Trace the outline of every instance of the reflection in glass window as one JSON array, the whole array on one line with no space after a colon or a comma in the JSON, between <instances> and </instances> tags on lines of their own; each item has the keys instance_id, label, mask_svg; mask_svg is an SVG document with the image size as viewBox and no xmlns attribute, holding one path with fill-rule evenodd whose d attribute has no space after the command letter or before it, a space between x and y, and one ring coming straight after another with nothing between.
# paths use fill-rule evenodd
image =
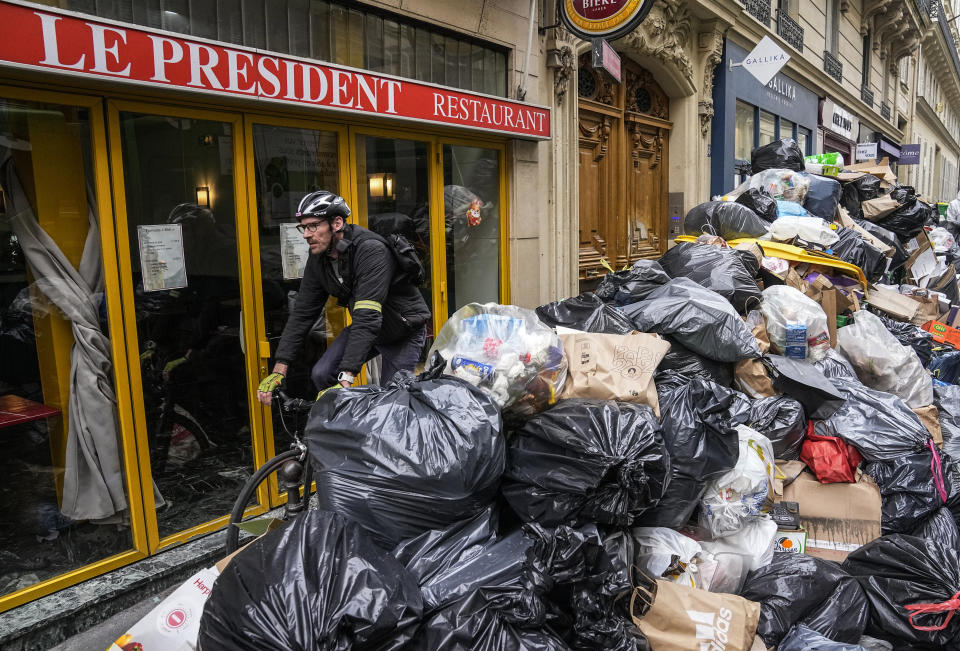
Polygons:
<instances>
[{"instance_id":1,"label":"reflection in glass window","mask_svg":"<svg viewBox=\"0 0 960 651\"><path fill-rule=\"evenodd\" d=\"M89 111L81 108L0 99L0 186L4 200L0 207L0 442L0 511L4 516L0 531L0 595L7 594L132 548L116 401L98 224L101 219L93 192Z\"/></svg>"},{"instance_id":2,"label":"reflection in glass window","mask_svg":"<svg viewBox=\"0 0 960 651\"><path fill-rule=\"evenodd\" d=\"M736 107L736 111L735 158L739 160L749 160L751 152L755 146L754 140L755 130L754 125L755 107L738 100Z\"/></svg>"},{"instance_id":3,"label":"reflection in glass window","mask_svg":"<svg viewBox=\"0 0 960 651\"><path fill-rule=\"evenodd\" d=\"M759 118L759 140L756 146L762 146L776 140L775 119L773 114L761 110Z\"/></svg>"},{"instance_id":4,"label":"reflection in glass window","mask_svg":"<svg viewBox=\"0 0 960 651\"><path fill-rule=\"evenodd\" d=\"M221 122L121 112L120 121L130 262L133 273L143 405L146 415L152 474L159 493L157 516L161 538L229 513L233 500L253 466L241 324L241 296L238 269L232 126Z\"/></svg>"},{"instance_id":5,"label":"reflection in glass window","mask_svg":"<svg viewBox=\"0 0 960 651\"><path fill-rule=\"evenodd\" d=\"M446 257L449 315L470 302L498 302L500 293L499 252L500 241L499 196L500 183L499 151L476 147L443 145L444 173L444 205L446 240Z\"/></svg>"}]
</instances>

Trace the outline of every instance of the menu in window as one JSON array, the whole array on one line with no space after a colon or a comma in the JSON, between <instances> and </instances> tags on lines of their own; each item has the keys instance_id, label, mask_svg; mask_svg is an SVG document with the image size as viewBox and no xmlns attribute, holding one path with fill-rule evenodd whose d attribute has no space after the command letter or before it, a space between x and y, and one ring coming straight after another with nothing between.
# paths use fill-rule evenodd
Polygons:
<instances>
[{"instance_id":1,"label":"menu in window","mask_svg":"<svg viewBox=\"0 0 960 651\"><path fill-rule=\"evenodd\" d=\"M280 225L281 243L281 254L283 278L287 280L295 280L303 277L305 267L309 254L309 246L297 229L297 223L284 223Z\"/></svg>"},{"instance_id":2,"label":"menu in window","mask_svg":"<svg viewBox=\"0 0 960 651\"><path fill-rule=\"evenodd\" d=\"M181 224L163 224L159 225L138 225L138 235L143 285L144 291L148 292L178 289L188 285L183 244Z\"/></svg>"}]
</instances>

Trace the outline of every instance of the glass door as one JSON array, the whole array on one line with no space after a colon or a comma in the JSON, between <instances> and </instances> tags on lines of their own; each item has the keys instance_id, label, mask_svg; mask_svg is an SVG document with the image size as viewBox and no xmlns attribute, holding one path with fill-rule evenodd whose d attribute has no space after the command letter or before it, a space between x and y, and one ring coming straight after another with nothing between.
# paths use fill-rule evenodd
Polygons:
<instances>
[{"instance_id":1,"label":"glass door","mask_svg":"<svg viewBox=\"0 0 960 651\"><path fill-rule=\"evenodd\" d=\"M113 225L101 104L98 99L0 87L0 446L0 559L0 612L143 556L147 550L134 446L121 435L130 421L116 260L113 254Z\"/></svg>"},{"instance_id":2,"label":"glass door","mask_svg":"<svg viewBox=\"0 0 960 651\"><path fill-rule=\"evenodd\" d=\"M427 305L436 313L438 304L433 299L443 300L442 291L437 293L434 284L439 277L431 247L433 228L431 214L431 171L429 163L433 144L429 141L375 135L357 134L355 141L356 174L357 190L356 223L384 236L394 233L404 236L415 248L425 271L425 279L419 289ZM426 340L420 362L425 361L425 355L431 346L437 324L435 317L432 322L428 321ZM375 358L367 367L368 381L380 383L379 366Z\"/></svg>"},{"instance_id":3,"label":"glass door","mask_svg":"<svg viewBox=\"0 0 960 651\"><path fill-rule=\"evenodd\" d=\"M240 117L187 110L160 114L147 105L109 103L119 250L128 314L129 356L138 362L131 371L142 451L140 460L145 486L150 486L157 520L147 517L152 549L219 527L243 483L255 467L251 420L252 377L255 373L256 355L245 355L252 333L252 285L249 281L249 242L242 177L242 150L235 137L240 128Z\"/></svg>"},{"instance_id":4,"label":"glass door","mask_svg":"<svg viewBox=\"0 0 960 651\"><path fill-rule=\"evenodd\" d=\"M286 121L271 123L247 121L247 157L251 214L256 225L259 277L257 299L263 310L257 310L260 336L260 377L264 377L272 370L275 352L292 306L298 294L309 249L303 237L296 229L299 222L295 215L301 199L310 192L328 190L342 195L347 190L341 179L347 175L347 158L341 155L341 140L346 138L345 130L337 127L317 128L315 124ZM312 400L317 394L309 373L315 363L346 324L347 311L331 298L306 337L305 348L288 369L284 389L291 396ZM271 409L272 441L268 442L268 456L286 450L291 442L280 419L279 410Z\"/></svg>"}]
</instances>

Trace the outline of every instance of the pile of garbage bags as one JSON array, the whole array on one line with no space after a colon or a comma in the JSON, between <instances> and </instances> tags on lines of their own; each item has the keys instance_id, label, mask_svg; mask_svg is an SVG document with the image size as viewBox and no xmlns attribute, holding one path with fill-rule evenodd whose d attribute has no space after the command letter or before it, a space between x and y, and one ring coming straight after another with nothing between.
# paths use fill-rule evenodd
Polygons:
<instances>
[{"instance_id":1,"label":"pile of garbage bags","mask_svg":"<svg viewBox=\"0 0 960 651\"><path fill-rule=\"evenodd\" d=\"M924 200L880 166L849 169L838 155L805 156L789 138L754 151L751 176L738 189L689 211L682 236L658 260L640 260L593 283L583 293L530 309L507 305L471 304L459 309L436 335L427 369L372 386L326 392L315 403L305 433L317 486L316 507L254 541L228 562L207 601L200 627L200 649L704 649L960 649L960 457L960 328L960 313L943 290L956 285L956 271L946 257L960 252L950 229L932 224Z\"/></svg>"}]
</instances>

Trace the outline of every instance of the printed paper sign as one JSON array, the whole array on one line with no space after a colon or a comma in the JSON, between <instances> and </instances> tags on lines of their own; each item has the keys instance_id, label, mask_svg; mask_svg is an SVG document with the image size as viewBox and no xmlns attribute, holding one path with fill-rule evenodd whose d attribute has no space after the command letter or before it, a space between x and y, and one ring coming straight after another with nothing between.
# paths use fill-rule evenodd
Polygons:
<instances>
[{"instance_id":1,"label":"printed paper sign","mask_svg":"<svg viewBox=\"0 0 960 651\"><path fill-rule=\"evenodd\" d=\"M867 160L876 160L878 149L878 143L858 143L857 146L856 156L858 161Z\"/></svg>"},{"instance_id":2,"label":"printed paper sign","mask_svg":"<svg viewBox=\"0 0 960 651\"><path fill-rule=\"evenodd\" d=\"M182 288L188 285L183 244L181 224L164 224L160 225L138 225L138 235L143 288L145 292L161 291Z\"/></svg>"},{"instance_id":3,"label":"printed paper sign","mask_svg":"<svg viewBox=\"0 0 960 651\"><path fill-rule=\"evenodd\" d=\"M305 266L309 256L309 246L297 229L297 223L284 223L280 225L281 241L281 254L283 278L287 280L295 280L303 277Z\"/></svg>"}]
</instances>

